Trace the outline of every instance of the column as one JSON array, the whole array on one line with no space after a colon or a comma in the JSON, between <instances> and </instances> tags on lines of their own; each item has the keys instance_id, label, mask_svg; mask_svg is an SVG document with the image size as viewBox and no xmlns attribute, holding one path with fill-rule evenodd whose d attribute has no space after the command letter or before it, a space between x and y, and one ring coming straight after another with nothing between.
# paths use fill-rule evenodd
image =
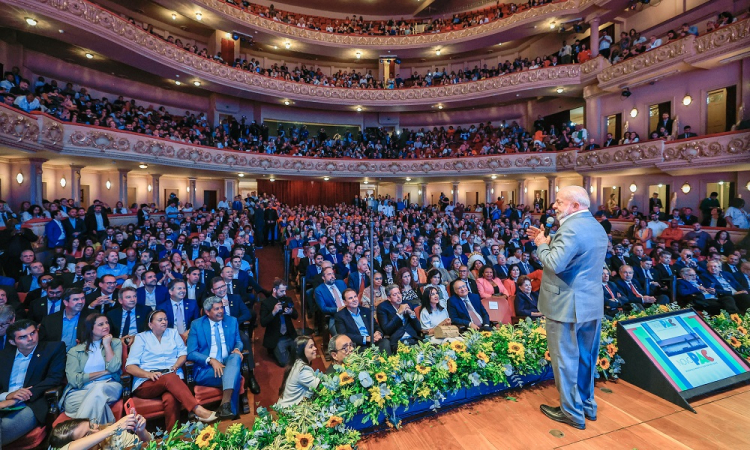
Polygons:
<instances>
[{"instance_id":1,"label":"column","mask_svg":"<svg viewBox=\"0 0 750 450\"><path fill-rule=\"evenodd\" d=\"M71 171L70 176L70 187L71 191L70 198L73 204L73 205L80 206L81 188L80 190L81 175L81 171L84 166L70 164Z\"/></svg>"},{"instance_id":2,"label":"column","mask_svg":"<svg viewBox=\"0 0 750 450\"><path fill-rule=\"evenodd\" d=\"M551 205L555 203L556 197L557 177L551 176L547 178L549 182L548 193L548 205Z\"/></svg>"},{"instance_id":3,"label":"column","mask_svg":"<svg viewBox=\"0 0 750 450\"><path fill-rule=\"evenodd\" d=\"M745 58L740 62L741 66L741 75L738 79L743 80L740 86L740 95L741 101L740 106L742 107L740 110L740 114L737 118L737 122L750 118L750 58ZM705 128L701 129L705 131Z\"/></svg>"},{"instance_id":4,"label":"column","mask_svg":"<svg viewBox=\"0 0 750 450\"><path fill-rule=\"evenodd\" d=\"M404 183L400 182L396 182L398 183L395 183L395 193L396 201L400 200L398 199L403 199L404 193Z\"/></svg>"},{"instance_id":5,"label":"column","mask_svg":"<svg viewBox=\"0 0 750 450\"><path fill-rule=\"evenodd\" d=\"M518 195L516 200L516 204L526 204L525 200L526 198L526 194L527 188L526 179L518 179ZM507 198L505 204L507 204L511 201Z\"/></svg>"},{"instance_id":6,"label":"column","mask_svg":"<svg viewBox=\"0 0 750 450\"><path fill-rule=\"evenodd\" d=\"M420 183L420 199L422 206L427 206L427 192L426 187L427 189L427 185L426 183L422 183L421 185Z\"/></svg>"},{"instance_id":7,"label":"column","mask_svg":"<svg viewBox=\"0 0 750 450\"><path fill-rule=\"evenodd\" d=\"M452 185L452 198L454 206L457 202L458 204L459 194L459 190L458 185L459 187L459 182L453 182Z\"/></svg>"},{"instance_id":8,"label":"column","mask_svg":"<svg viewBox=\"0 0 750 450\"><path fill-rule=\"evenodd\" d=\"M596 142L601 144L605 135L603 128L604 121L601 112L601 96L606 93L597 86L593 86L584 87L583 96L585 101L584 116L584 125L588 132L588 138L594 138Z\"/></svg>"},{"instance_id":9,"label":"column","mask_svg":"<svg viewBox=\"0 0 750 450\"><path fill-rule=\"evenodd\" d=\"M591 56L592 59L598 56L599 52L598 46L599 37L599 33L600 17L594 17L590 23L590 34Z\"/></svg>"},{"instance_id":10,"label":"column","mask_svg":"<svg viewBox=\"0 0 750 450\"><path fill-rule=\"evenodd\" d=\"M491 201L493 197L493 182L491 181L485 181L485 203L487 203Z\"/></svg>"},{"instance_id":11,"label":"column","mask_svg":"<svg viewBox=\"0 0 750 450\"><path fill-rule=\"evenodd\" d=\"M236 179L231 178L227 178L225 181L225 186L224 193L227 198L227 202L231 205L234 198L238 193L238 183Z\"/></svg>"},{"instance_id":12,"label":"column","mask_svg":"<svg viewBox=\"0 0 750 450\"><path fill-rule=\"evenodd\" d=\"M196 201L196 185L197 179L195 178L188 178L188 186L189 190L188 195L188 202L190 202L193 206L195 209Z\"/></svg>"},{"instance_id":13,"label":"column","mask_svg":"<svg viewBox=\"0 0 750 450\"><path fill-rule=\"evenodd\" d=\"M159 179L160 181L161 174L152 174L151 184L152 190L152 202L157 206L155 207L160 208L160 203L161 205L160 199L161 195L160 194Z\"/></svg>"},{"instance_id":14,"label":"column","mask_svg":"<svg viewBox=\"0 0 750 450\"><path fill-rule=\"evenodd\" d=\"M591 176L586 175L584 176L583 177L583 187L586 191L590 198L594 198L593 197L591 190L592 182Z\"/></svg>"},{"instance_id":15,"label":"column","mask_svg":"<svg viewBox=\"0 0 750 450\"><path fill-rule=\"evenodd\" d=\"M119 199L123 204L127 208L129 208L128 201L128 177L129 169L118 169L119 177Z\"/></svg>"},{"instance_id":16,"label":"column","mask_svg":"<svg viewBox=\"0 0 750 450\"><path fill-rule=\"evenodd\" d=\"M33 206L33 204L41 205L43 198L43 179L42 181L43 171L42 164L49 160L38 158L30 158L29 181L30 190L29 195L29 200Z\"/></svg>"}]
</instances>

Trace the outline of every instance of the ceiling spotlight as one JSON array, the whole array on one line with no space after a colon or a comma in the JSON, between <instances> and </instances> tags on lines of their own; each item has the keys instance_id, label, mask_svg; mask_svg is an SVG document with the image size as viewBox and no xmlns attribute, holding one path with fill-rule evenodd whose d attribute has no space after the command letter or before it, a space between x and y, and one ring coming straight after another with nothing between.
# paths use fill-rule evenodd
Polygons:
<instances>
[{"instance_id":1,"label":"ceiling spotlight","mask_svg":"<svg viewBox=\"0 0 750 450\"><path fill-rule=\"evenodd\" d=\"M369 184L369 181L366 180L363 182L365 185ZM750 187L750 182L749 185ZM750 191L750 188L748 188L749 189Z\"/></svg>"},{"instance_id":2,"label":"ceiling spotlight","mask_svg":"<svg viewBox=\"0 0 750 450\"><path fill-rule=\"evenodd\" d=\"M498 46L502 46L503 43L501 42L496 45Z\"/></svg>"},{"instance_id":3,"label":"ceiling spotlight","mask_svg":"<svg viewBox=\"0 0 750 450\"><path fill-rule=\"evenodd\" d=\"M627 87L622 90L621 95L623 98L627 98L631 96L632 94L629 89Z\"/></svg>"},{"instance_id":4,"label":"ceiling spotlight","mask_svg":"<svg viewBox=\"0 0 750 450\"><path fill-rule=\"evenodd\" d=\"M275 45L274 44L273 49L277 49L279 48Z\"/></svg>"},{"instance_id":5,"label":"ceiling spotlight","mask_svg":"<svg viewBox=\"0 0 750 450\"><path fill-rule=\"evenodd\" d=\"M493 174L492 176L491 174L491 179L493 179L493 180L497 178L497 175Z\"/></svg>"},{"instance_id":6,"label":"ceiling spotlight","mask_svg":"<svg viewBox=\"0 0 750 450\"><path fill-rule=\"evenodd\" d=\"M271 182L275 182L275 178L271 177L270 180Z\"/></svg>"},{"instance_id":7,"label":"ceiling spotlight","mask_svg":"<svg viewBox=\"0 0 750 450\"><path fill-rule=\"evenodd\" d=\"M551 23L550 23L549 27L550 29L554 29L556 26L554 22L553 22Z\"/></svg>"},{"instance_id":8,"label":"ceiling spotlight","mask_svg":"<svg viewBox=\"0 0 750 450\"><path fill-rule=\"evenodd\" d=\"M194 81L193 84L197 87L201 86L201 82L199 81Z\"/></svg>"},{"instance_id":9,"label":"ceiling spotlight","mask_svg":"<svg viewBox=\"0 0 750 450\"><path fill-rule=\"evenodd\" d=\"M359 59L361 58L361 52L357 51L355 54L356 58Z\"/></svg>"},{"instance_id":10,"label":"ceiling spotlight","mask_svg":"<svg viewBox=\"0 0 750 450\"><path fill-rule=\"evenodd\" d=\"M38 21L30 17L26 17L25 20L28 25L32 26L36 26L38 23Z\"/></svg>"},{"instance_id":11,"label":"ceiling spotlight","mask_svg":"<svg viewBox=\"0 0 750 450\"><path fill-rule=\"evenodd\" d=\"M692 102L692 98L690 95L686 94L683 99L682 102L684 106L689 106Z\"/></svg>"},{"instance_id":12,"label":"ceiling spotlight","mask_svg":"<svg viewBox=\"0 0 750 450\"><path fill-rule=\"evenodd\" d=\"M175 80L175 85L180 86L182 84L179 80Z\"/></svg>"},{"instance_id":13,"label":"ceiling spotlight","mask_svg":"<svg viewBox=\"0 0 750 450\"><path fill-rule=\"evenodd\" d=\"M244 173L240 173L237 175L241 178L245 176L245 175Z\"/></svg>"},{"instance_id":14,"label":"ceiling spotlight","mask_svg":"<svg viewBox=\"0 0 750 450\"><path fill-rule=\"evenodd\" d=\"M292 103L288 100L285 100L284 103L285 106L288 106Z\"/></svg>"},{"instance_id":15,"label":"ceiling spotlight","mask_svg":"<svg viewBox=\"0 0 750 450\"><path fill-rule=\"evenodd\" d=\"M557 88L556 91L558 94L562 94L564 92L564 88Z\"/></svg>"},{"instance_id":16,"label":"ceiling spotlight","mask_svg":"<svg viewBox=\"0 0 750 450\"><path fill-rule=\"evenodd\" d=\"M286 49L290 49L292 45L290 42L287 42L284 44Z\"/></svg>"},{"instance_id":17,"label":"ceiling spotlight","mask_svg":"<svg viewBox=\"0 0 750 450\"><path fill-rule=\"evenodd\" d=\"M90 53L86 52L88 53L85 53L85 57L88 59L93 59L94 57L94 55Z\"/></svg>"},{"instance_id":18,"label":"ceiling spotlight","mask_svg":"<svg viewBox=\"0 0 750 450\"><path fill-rule=\"evenodd\" d=\"M61 35L62 33L63 35L64 31L63 29L59 29L58 31Z\"/></svg>"},{"instance_id":19,"label":"ceiling spotlight","mask_svg":"<svg viewBox=\"0 0 750 450\"><path fill-rule=\"evenodd\" d=\"M442 110L443 109L443 105L438 105L438 109Z\"/></svg>"},{"instance_id":20,"label":"ceiling spotlight","mask_svg":"<svg viewBox=\"0 0 750 450\"><path fill-rule=\"evenodd\" d=\"M361 112L362 111L362 107L357 107L356 110L357 112Z\"/></svg>"},{"instance_id":21,"label":"ceiling spotlight","mask_svg":"<svg viewBox=\"0 0 750 450\"><path fill-rule=\"evenodd\" d=\"M435 52L437 56L440 56L441 53L441 49L437 49Z\"/></svg>"},{"instance_id":22,"label":"ceiling spotlight","mask_svg":"<svg viewBox=\"0 0 750 450\"><path fill-rule=\"evenodd\" d=\"M176 20L177 19L177 15L174 13L171 14L172 20Z\"/></svg>"},{"instance_id":23,"label":"ceiling spotlight","mask_svg":"<svg viewBox=\"0 0 750 450\"><path fill-rule=\"evenodd\" d=\"M201 21L202 19L202 14L201 12L197 12L195 13L196 19L196 20Z\"/></svg>"},{"instance_id":24,"label":"ceiling spotlight","mask_svg":"<svg viewBox=\"0 0 750 450\"><path fill-rule=\"evenodd\" d=\"M330 177L326 176L322 179L324 179L324 181L329 181L330 179Z\"/></svg>"},{"instance_id":25,"label":"ceiling spotlight","mask_svg":"<svg viewBox=\"0 0 750 450\"><path fill-rule=\"evenodd\" d=\"M139 167L141 169L147 169L148 167L148 165L146 164L140 164Z\"/></svg>"}]
</instances>

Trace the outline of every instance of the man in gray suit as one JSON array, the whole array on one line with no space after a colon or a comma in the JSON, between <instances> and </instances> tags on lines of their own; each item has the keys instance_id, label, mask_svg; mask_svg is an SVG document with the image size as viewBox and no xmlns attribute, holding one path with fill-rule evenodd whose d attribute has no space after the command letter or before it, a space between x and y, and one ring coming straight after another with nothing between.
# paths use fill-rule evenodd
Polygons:
<instances>
[{"instance_id":1,"label":"man in gray suit","mask_svg":"<svg viewBox=\"0 0 750 450\"><path fill-rule=\"evenodd\" d=\"M596 420L597 406L594 397L594 379L599 353L601 322L603 311L601 272L605 262L608 239L603 229L589 212L590 200L586 190L578 186L569 186L559 190L554 207L561 225L555 235L546 237L539 228L529 227L529 233L538 246L537 254L544 267L538 307L545 317L548 343L555 380L561 401L561 407L540 406L541 411L551 419L585 430L585 419Z\"/></svg>"}]
</instances>

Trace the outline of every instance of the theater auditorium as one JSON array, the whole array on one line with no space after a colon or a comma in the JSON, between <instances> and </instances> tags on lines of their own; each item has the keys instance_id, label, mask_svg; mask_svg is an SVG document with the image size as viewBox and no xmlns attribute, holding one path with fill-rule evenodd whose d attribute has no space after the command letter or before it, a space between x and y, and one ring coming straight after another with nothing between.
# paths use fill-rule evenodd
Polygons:
<instances>
[{"instance_id":1,"label":"theater auditorium","mask_svg":"<svg viewBox=\"0 0 750 450\"><path fill-rule=\"evenodd\" d=\"M372 0L364 2L340 0L0 0L0 219L0 448L15 449L366 450L417 449L734 449L750 447L750 234L750 3L736 0Z\"/></svg>"}]
</instances>

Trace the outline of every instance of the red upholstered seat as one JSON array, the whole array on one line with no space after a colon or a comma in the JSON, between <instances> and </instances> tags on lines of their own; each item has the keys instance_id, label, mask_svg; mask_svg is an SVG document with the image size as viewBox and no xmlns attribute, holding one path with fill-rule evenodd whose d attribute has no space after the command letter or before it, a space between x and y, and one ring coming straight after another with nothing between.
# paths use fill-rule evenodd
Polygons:
<instances>
[{"instance_id":1,"label":"red upholstered seat","mask_svg":"<svg viewBox=\"0 0 750 450\"><path fill-rule=\"evenodd\" d=\"M133 399L137 413L148 419L152 419L164 417L164 406L161 398L151 399L144 399L134 396Z\"/></svg>"},{"instance_id":2,"label":"red upholstered seat","mask_svg":"<svg viewBox=\"0 0 750 450\"><path fill-rule=\"evenodd\" d=\"M209 387L205 386L195 385L194 390L194 396L199 404L203 405L221 401L222 397L222 389L215 387ZM240 395L245 395L245 381L243 376L241 386Z\"/></svg>"},{"instance_id":3,"label":"red upholstered seat","mask_svg":"<svg viewBox=\"0 0 750 450\"><path fill-rule=\"evenodd\" d=\"M122 399L113 404L111 408L116 421L122 418L124 410L124 405ZM64 422L71 419L67 414L63 412L56 418L52 425L53 428L60 423Z\"/></svg>"},{"instance_id":4,"label":"red upholstered seat","mask_svg":"<svg viewBox=\"0 0 750 450\"><path fill-rule=\"evenodd\" d=\"M44 441L47 435L46 427L42 426L38 426L25 436L24 436L13 442L4 446L5 449L14 450L23 450L39 448Z\"/></svg>"}]
</instances>

